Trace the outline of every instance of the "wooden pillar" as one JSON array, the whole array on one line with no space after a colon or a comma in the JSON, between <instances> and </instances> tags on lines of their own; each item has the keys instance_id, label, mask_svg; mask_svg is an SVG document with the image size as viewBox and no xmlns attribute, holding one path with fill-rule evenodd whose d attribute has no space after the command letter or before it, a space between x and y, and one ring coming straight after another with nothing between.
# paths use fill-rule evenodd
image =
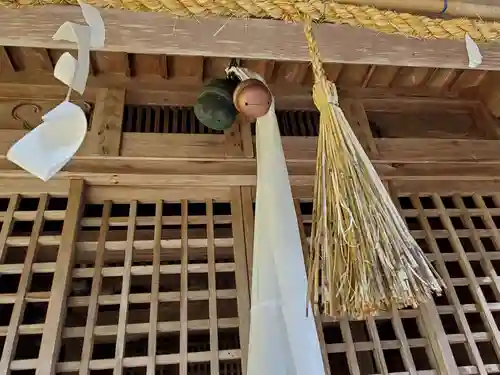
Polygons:
<instances>
[{"instance_id":1,"label":"wooden pillar","mask_svg":"<svg viewBox=\"0 0 500 375\"><path fill-rule=\"evenodd\" d=\"M118 156L120 153L122 130L122 126L125 98L125 89L100 89L97 93L96 102L92 119L90 135L91 142L94 148L93 153L100 155L114 156Z\"/></svg>"},{"instance_id":2,"label":"wooden pillar","mask_svg":"<svg viewBox=\"0 0 500 375\"><path fill-rule=\"evenodd\" d=\"M47 311L47 315L42 338L36 375L50 375L55 373L55 367L58 357L61 340L61 332L65 320L66 310L66 303L70 287L72 270L75 257L75 250L79 225L80 217L83 205L84 180L80 179L75 179L70 181L68 200L68 204L56 263L56 269L54 273L52 288Z\"/></svg>"},{"instance_id":3,"label":"wooden pillar","mask_svg":"<svg viewBox=\"0 0 500 375\"><path fill-rule=\"evenodd\" d=\"M254 219L253 200L252 187L248 186L241 186L241 192L242 208L245 242L246 252L247 270L249 282L249 289L251 289L252 281L253 244L254 226Z\"/></svg>"}]
</instances>

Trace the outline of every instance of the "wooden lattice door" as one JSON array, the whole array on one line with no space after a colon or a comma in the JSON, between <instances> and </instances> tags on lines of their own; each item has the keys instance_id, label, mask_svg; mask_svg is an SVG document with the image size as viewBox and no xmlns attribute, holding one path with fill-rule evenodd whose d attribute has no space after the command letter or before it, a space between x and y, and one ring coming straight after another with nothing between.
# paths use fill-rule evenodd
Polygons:
<instances>
[{"instance_id":1,"label":"wooden lattice door","mask_svg":"<svg viewBox=\"0 0 500 375\"><path fill-rule=\"evenodd\" d=\"M500 196L496 193L452 193L454 186L443 186L440 193L398 193L395 200L413 235L445 281L447 288L442 295L418 309L409 308L387 312L365 321L323 319L322 339L324 352L329 364L330 374L373 375L407 374L420 375L443 374L500 374L500 336L498 328L500 321L500 284L498 276L500 269ZM309 235L312 209L310 195L299 191L297 203L298 222L305 238Z\"/></svg>"},{"instance_id":2,"label":"wooden lattice door","mask_svg":"<svg viewBox=\"0 0 500 375\"><path fill-rule=\"evenodd\" d=\"M88 187L85 192L81 183L80 189L70 189L71 198L53 198L47 194L29 198L13 196L3 204L3 227L0 236L5 249L5 258L0 266L1 275L0 307L6 311L0 318L0 340L3 350L2 365L5 372L47 374L54 372L64 374L155 374L240 375L244 369L248 328L249 296L241 202L239 189L219 188L215 189L151 188L145 189Z\"/></svg>"}]
</instances>

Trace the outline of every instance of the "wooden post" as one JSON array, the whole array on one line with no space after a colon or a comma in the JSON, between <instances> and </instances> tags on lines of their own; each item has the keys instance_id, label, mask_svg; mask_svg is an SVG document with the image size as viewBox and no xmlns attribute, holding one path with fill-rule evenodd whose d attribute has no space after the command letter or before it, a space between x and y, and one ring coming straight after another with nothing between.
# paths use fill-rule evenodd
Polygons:
<instances>
[{"instance_id":1,"label":"wooden post","mask_svg":"<svg viewBox=\"0 0 500 375\"><path fill-rule=\"evenodd\" d=\"M249 282L249 288L251 289L253 253L254 220L253 199L252 191L252 187L248 186L243 186L240 188L241 190L242 207L244 230L245 240L246 255L247 265L247 271Z\"/></svg>"},{"instance_id":2,"label":"wooden post","mask_svg":"<svg viewBox=\"0 0 500 375\"><path fill-rule=\"evenodd\" d=\"M70 288L71 276L75 255L75 250L81 212L83 205L84 180L80 179L75 179L70 181L67 210L63 226L62 235L57 258L52 287L42 339L39 356L38 366L36 370L36 375L50 375L55 373L55 367L58 357L61 340L61 332L65 320L66 310L66 301Z\"/></svg>"},{"instance_id":3,"label":"wooden post","mask_svg":"<svg viewBox=\"0 0 500 375\"><path fill-rule=\"evenodd\" d=\"M90 137L96 148L94 153L101 155L118 156L120 153L122 126L124 108L125 94L125 89L100 89L97 93L96 102L91 124Z\"/></svg>"}]
</instances>

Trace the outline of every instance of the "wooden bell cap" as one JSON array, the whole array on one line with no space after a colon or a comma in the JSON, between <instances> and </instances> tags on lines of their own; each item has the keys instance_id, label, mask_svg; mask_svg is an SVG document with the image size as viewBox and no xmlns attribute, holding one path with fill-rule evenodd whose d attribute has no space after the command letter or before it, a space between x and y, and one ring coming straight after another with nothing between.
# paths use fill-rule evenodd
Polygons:
<instances>
[{"instance_id":1,"label":"wooden bell cap","mask_svg":"<svg viewBox=\"0 0 500 375\"><path fill-rule=\"evenodd\" d=\"M250 119L255 119L264 116L269 110L272 100L272 96L269 90L264 83L256 79L247 79L249 80L242 81L236 88L233 95L233 101L236 109Z\"/></svg>"}]
</instances>

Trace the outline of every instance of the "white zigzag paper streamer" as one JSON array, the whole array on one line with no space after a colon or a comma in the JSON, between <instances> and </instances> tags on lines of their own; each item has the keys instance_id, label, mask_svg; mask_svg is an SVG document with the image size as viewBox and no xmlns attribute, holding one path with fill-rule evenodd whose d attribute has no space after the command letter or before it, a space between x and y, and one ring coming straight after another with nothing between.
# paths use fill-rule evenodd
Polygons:
<instances>
[{"instance_id":1,"label":"white zigzag paper streamer","mask_svg":"<svg viewBox=\"0 0 500 375\"><path fill-rule=\"evenodd\" d=\"M17 142L10 148L7 154L7 158L28 172L45 181L49 179L62 169L78 150L84 140L87 129L87 122L85 114L79 106L69 102L70 95L73 89L83 95L88 78L90 62L90 48L103 48L105 37L104 23L98 10L87 4L79 2L85 20L88 25L82 25L71 22L65 22L52 37L56 40L64 40L76 43L78 48L78 60L69 53L64 53L57 62L54 71L54 76L68 86L68 92L65 100L42 117L43 122Z\"/></svg>"}]
</instances>

